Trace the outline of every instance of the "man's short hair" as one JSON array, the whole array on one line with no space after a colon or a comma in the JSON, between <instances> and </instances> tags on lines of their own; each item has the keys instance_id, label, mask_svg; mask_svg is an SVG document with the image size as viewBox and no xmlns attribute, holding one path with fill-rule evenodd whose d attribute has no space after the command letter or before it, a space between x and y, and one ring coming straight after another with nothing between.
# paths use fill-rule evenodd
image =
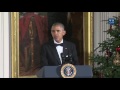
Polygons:
<instances>
[{"instance_id":1,"label":"man's short hair","mask_svg":"<svg viewBox=\"0 0 120 90\"><path fill-rule=\"evenodd\" d=\"M57 22L53 24L52 27L56 26L60 26L61 27L65 30L65 26L61 23L59 22Z\"/></svg>"}]
</instances>

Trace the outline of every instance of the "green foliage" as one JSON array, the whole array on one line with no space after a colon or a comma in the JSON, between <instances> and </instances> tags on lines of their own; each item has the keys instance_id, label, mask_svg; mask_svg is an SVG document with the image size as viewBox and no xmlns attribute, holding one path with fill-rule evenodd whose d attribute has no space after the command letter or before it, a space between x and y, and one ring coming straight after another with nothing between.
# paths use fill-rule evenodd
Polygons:
<instances>
[{"instance_id":1,"label":"green foliage","mask_svg":"<svg viewBox=\"0 0 120 90\"><path fill-rule=\"evenodd\" d=\"M110 38L108 38L104 41L102 43L98 43L99 45L97 49L95 49L91 58L91 59L93 63L93 69L94 77L97 78L101 77L101 75L105 78L116 78L120 77L120 66L116 65L113 63L115 59L116 55L116 49L119 45L120 47L120 17L113 17L115 20L114 24L111 26L113 27L105 31L106 33L110 35ZM106 56L105 54L107 51L108 50L109 52L109 56ZM99 51L97 55L96 53L98 49L99 49ZM105 20L103 21L107 21L109 20ZM96 63L96 67L95 65Z\"/></svg>"}]
</instances>

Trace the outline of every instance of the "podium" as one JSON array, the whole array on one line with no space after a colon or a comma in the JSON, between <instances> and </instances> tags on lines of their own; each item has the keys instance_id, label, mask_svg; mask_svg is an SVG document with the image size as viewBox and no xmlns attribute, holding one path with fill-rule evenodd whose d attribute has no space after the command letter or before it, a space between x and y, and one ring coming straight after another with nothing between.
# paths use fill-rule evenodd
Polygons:
<instances>
[{"instance_id":1,"label":"podium","mask_svg":"<svg viewBox=\"0 0 120 90\"><path fill-rule=\"evenodd\" d=\"M62 66L45 66L43 67L38 71L36 75L37 75L37 78L62 78L60 71L61 67ZM92 68L88 65L75 65L76 69L76 74L74 78L92 78L93 76Z\"/></svg>"}]
</instances>

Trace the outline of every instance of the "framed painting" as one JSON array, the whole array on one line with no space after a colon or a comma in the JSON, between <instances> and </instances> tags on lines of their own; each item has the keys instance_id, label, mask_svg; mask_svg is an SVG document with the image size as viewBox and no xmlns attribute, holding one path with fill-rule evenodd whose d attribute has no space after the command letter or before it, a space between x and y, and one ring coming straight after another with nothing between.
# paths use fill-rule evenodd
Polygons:
<instances>
[{"instance_id":1,"label":"framed painting","mask_svg":"<svg viewBox=\"0 0 120 90\"><path fill-rule=\"evenodd\" d=\"M80 64L90 64L89 56L92 51L93 41L92 43L93 26L92 28L93 18L93 13L91 12L12 12L10 13L11 17L11 54L12 74L12 78L36 78L36 73L40 68L40 56L41 46L50 39L52 39L50 32L51 25L55 22L60 22L64 24L67 32L66 36L63 38L75 43L77 48L78 55L79 61L80 59Z\"/></svg>"}]
</instances>

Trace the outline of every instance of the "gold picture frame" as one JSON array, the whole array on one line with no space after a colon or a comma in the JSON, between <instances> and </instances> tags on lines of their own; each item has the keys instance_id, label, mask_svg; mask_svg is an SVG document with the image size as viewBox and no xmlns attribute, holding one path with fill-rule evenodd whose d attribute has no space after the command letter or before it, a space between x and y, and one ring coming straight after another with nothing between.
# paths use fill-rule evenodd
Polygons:
<instances>
[{"instance_id":1,"label":"gold picture frame","mask_svg":"<svg viewBox=\"0 0 120 90\"><path fill-rule=\"evenodd\" d=\"M11 48L11 62L12 66L11 64L12 68L11 66L12 70L11 68L12 72L12 78L36 78L36 75L30 76L20 76L19 73L19 12L10 12L11 24L11 46L10 44ZM93 50L93 26L92 27L93 23L93 12L83 12L83 39L84 43L83 41L84 53L84 64L87 65L91 65L89 58L90 55Z\"/></svg>"}]
</instances>

